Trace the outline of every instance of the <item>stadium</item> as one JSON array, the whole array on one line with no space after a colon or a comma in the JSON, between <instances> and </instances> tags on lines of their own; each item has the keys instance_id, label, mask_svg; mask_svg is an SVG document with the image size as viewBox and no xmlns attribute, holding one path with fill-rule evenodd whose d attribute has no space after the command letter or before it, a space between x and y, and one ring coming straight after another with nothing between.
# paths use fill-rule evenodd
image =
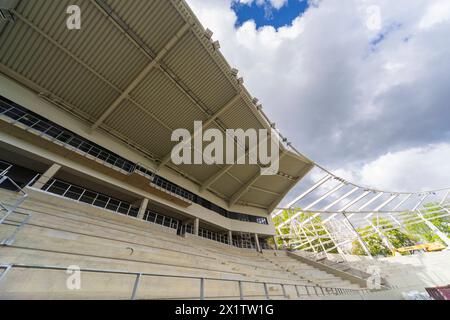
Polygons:
<instances>
[{"instance_id":1,"label":"stadium","mask_svg":"<svg viewBox=\"0 0 450 320\"><path fill-rule=\"evenodd\" d=\"M0 33L0 299L111 299L118 300L183 299L290 300L449 299L450 189L404 192L388 191L359 185L335 175L298 151L265 114L259 101L246 89L243 79L220 52L220 42L212 40L212 32L203 26L184 0L124 1L119 0L33 1L8 0L1 2ZM185 128L194 141L196 121L202 121L199 130L223 133L226 139L228 130L266 130L264 139L278 155L277 171L264 175L267 164L260 162L174 164L171 152L178 143L170 137L176 129ZM81 30L66 28L67 8L74 4L84 11ZM242 140L230 137L238 159L249 157L255 151ZM192 159L206 147L205 141L188 145ZM281 206L288 193L298 185L301 190L292 202Z\"/></svg>"}]
</instances>

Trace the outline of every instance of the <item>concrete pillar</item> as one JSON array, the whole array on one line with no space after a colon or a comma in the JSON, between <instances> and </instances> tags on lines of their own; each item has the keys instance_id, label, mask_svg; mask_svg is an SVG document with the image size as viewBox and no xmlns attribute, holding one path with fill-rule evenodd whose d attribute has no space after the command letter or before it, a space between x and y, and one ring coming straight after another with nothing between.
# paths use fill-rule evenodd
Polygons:
<instances>
[{"instance_id":1,"label":"concrete pillar","mask_svg":"<svg viewBox=\"0 0 450 320\"><path fill-rule=\"evenodd\" d=\"M262 252L259 241L258 234L255 233L254 236L255 238L256 248L258 252Z\"/></svg>"},{"instance_id":2,"label":"concrete pillar","mask_svg":"<svg viewBox=\"0 0 450 320\"><path fill-rule=\"evenodd\" d=\"M194 235L198 236L199 234L199 218L195 218L194 223Z\"/></svg>"},{"instance_id":3,"label":"concrete pillar","mask_svg":"<svg viewBox=\"0 0 450 320\"><path fill-rule=\"evenodd\" d=\"M232 231L230 229L228 232L228 243L229 245L233 245Z\"/></svg>"},{"instance_id":4,"label":"concrete pillar","mask_svg":"<svg viewBox=\"0 0 450 320\"><path fill-rule=\"evenodd\" d=\"M141 203L139 211L138 216L137 218L139 219L143 219L148 205L148 201L150 201L146 198L144 198Z\"/></svg>"},{"instance_id":5,"label":"concrete pillar","mask_svg":"<svg viewBox=\"0 0 450 320\"><path fill-rule=\"evenodd\" d=\"M57 172L61 169L61 166L55 163L42 175L40 177L32 186L34 188L41 189L48 181L54 177Z\"/></svg>"}]
</instances>

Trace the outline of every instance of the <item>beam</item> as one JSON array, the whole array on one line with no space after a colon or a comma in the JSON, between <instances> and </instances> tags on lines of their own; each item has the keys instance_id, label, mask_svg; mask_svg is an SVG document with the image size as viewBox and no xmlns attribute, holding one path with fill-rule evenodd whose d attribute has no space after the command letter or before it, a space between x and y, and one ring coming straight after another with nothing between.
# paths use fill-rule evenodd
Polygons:
<instances>
[{"instance_id":1,"label":"beam","mask_svg":"<svg viewBox=\"0 0 450 320\"><path fill-rule=\"evenodd\" d=\"M450 247L450 240L446 234L444 233L439 229L431 222L426 218L424 216L420 210L417 210L417 213L421 220L438 236L447 246L448 247Z\"/></svg>"},{"instance_id":2,"label":"beam","mask_svg":"<svg viewBox=\"0 0 450 320\"><path fill-rule=\"evenodd\" d=\"M413 194L409 194L403 199L393 208L392 209L391 211L395 211L403 205L412 195Z\"/></svg>"},{"instance_id":3,"label":"beam","mask_svg":"<svg viewBox=\"0 0 450 320\"><path fill-rule=\"evenodd\" d=\"M345 183L341 182L335 187L317 199L305 207L306 208L302 209L306 211L312 209L314 206L330 196L339 190L346 185Z\"/></svg>"},{"instance_id":4,"label":"beam","mask_svg":"<svg viewBox=\"0 0 450 320\"><path fill-rule=\"evenodd\" d=\"M443 205L445 201L448 197L450 193L450 190L448 191L447 192L443 198L440 202L439 205Z\"/></svg>"},{"instance_id":5,"label":"beam","mask_svg":"<svg viewBox=\"0 0 450 320\"><path fill-rule=\"evenodd\" d=\"M174 47L177 42L182 38L185 33L189 30L190 26L189 24L185 24L167 43L161 51L157 55L139 74L127 87L113 103L109 106L92 126L91 129L94 130L100 126L104 121L123 101L127 99L132 90L134 90L141 82L159 62L167 53L170 49Z\"/></svg>"},{"instance_id":6,"label":"beam","mask_svg":"<svg viewBox=\"0 0 450 320\"><path fill-rule=\"evenodd\" d=\"M425 194L414 207L413 207L411 211L416 211L419 207L425 200L430 194Z\"/></svg>"},{"instance_id":7,"label":"beam","mask_svg":"<svg viewBox=\"0 0 450 320\"><path fill-rule=\"evenodd\" d=\"M250 189L256 190L262 192L277 196L280 196L281 194L277 192L273 191L258 187L254 186L251 186Z\"/></svg>"},{"instance_id":8,"label":"beam","mask_svg":"<svg viewBox=\"0 0 450 320\"><path fill-rule=\"evenodd\" d=\"M354 188L339 198L330 204L321 209L320 211L326 211L334 206L358 190L359 190L359 187L356 187Z\"/></svg>"},{"instance_id":9,"label":"beam","mask_svg":"<svg viewBox=\"0 0 450 320\"><path fill-rule=\"evenodd\" d=\"M229 204L230 208L233 205L247 192L251 185L257 181L261 175L260 170L258 170L258 172L249 180L236 192L232 195L230 199Z\"/></svg>"},{"instance_id":10,"label":"beam","mask_svg":"<svg viewBox=\"0 0 450 320\"><path fill-rule=\"evenodd\" d=\"M242 91L239 91L237 95L234 97L225 105L218 111L204 122L202 124L202 130L206 128L220 116L234 105L242 96ZM171 157L171 152L170 152L163 157L159 165L158 166L158 170L162 168L164 166L170 161ZM191 142L192 138L196 133L197 132L192 132L191 134L191 138L186 141L185 140L185 144L189 144Z\"/></svg>"},{"instance_id":11,"label":"beam","mask_svg":"<svg viewBox=\"0 0 450 320\"><path fill-rule=\"evenodd\" d=\"M45 173L43 173L39 179L34 183L32 187L38 189L42 189L47 182L54 177L61 168L61 165L54 163L47 169Z\"/></svg>"},{"instance_id":12,"label":"beam","mask_svg":"<svg viewBox=\"0 0 450 320\"><path fill-rule=\"evenodd\" d=\"M287 224L294 219L306 211L310 210L313 206L320 202L332 194L336 192L340 189L345 186L345 183L341 182L337 185L337 186L332 189L308 205L301 211L298 212L282 223L281 222L280 226L283 226ZM301 223L300 225L303 225L308 222L319 214L321 213L316 213L311 217Z\"/></svg>"},{"instance_id":13,"label":"beam","mask_svg":"<svg viewBox=\"0 0 450 320\"><path fill-rule=\"evenodd\" d=\"M304 172L302 172L292 183L290 188L288 188L281 193L272 203L268 209L268 213L270 214L285 197L288 194L292 187L293 187L301 180L304 175ZM312 167L313 166L306 165L306 168L303 170L307 172L312 168ZM277 211L280 212L273 216L274 217L278 215L284 211L282 210Z\"/></svg>"},{"instance_id":14,"label":"beam","mask_svg":"<svg viewBox=\"0 0 450 320\"><path fill-rule=\"evenodd\" d=\"M229 206L231 206L235 204L248 190L259 178L261 175L261 170L258 170L258 172L240 188L237 192L232 195L229 202ZM279 156L278 162L279 161L288 153L284 152Z\"/></svg>"},{"instance_id":15,"label":"beam","mask_svg":"<svg viewBox=\"0 0 450 320\"><path fill-rule=\"evenodd\" d=\"M374 259L373 258L367 245L361 236L353 225L348 218L344 212L343 214L346 224L345 224L349 229L350 231L354 233L360 243L360 244L367 255L372 259Z\"/></svg>"},{"instance_id":16,"label":"beam","mask_svg":"<svg viewBox=\"0 0 450 320\"><path fill-rule=\"evenodd\" d=\"M364 217L366 219L370 217L376 212L378 212L387 205L399 196L399 194L393 194L393 195L380 205L373 210L374 211L370 213Z\"/></svg>"},{"instance_id":17,"label":"beam","mask_svg":"<svg viewBox=\"0 0 450 320\"><path fill-rule=\"evenodd\" d=\"M374 211L379 211L395 199L400 195L397 194L392 194L394 195L390 195L392 196L376 208L375 207Z\"/></svg>"},{"instance_id":18,"label":"beam","mask_svg":"<svg viewBox=\"0 0 450 320\"><path fill-rule=\"evenodd\" d=\"M363 210L365 208L371 204L379 198L385 193L381 192L377 194L372 198L368 201L366 202L357 210L358 212Z\"/></svg>"},{"instance_id":19,"label":"beam","mask_svg":"<svg viewBox=\"0 0 450 320\"><path fill-rule=\"evenodd\" d=\"M300 195L294 199L294 200L287 204L287 208L289 208L302 199L319 187L326 182L332 178L332 176L330 175L326 175L320 180L310 188ZM283 209L281 209L274 214L273 217L275 217L282 213L283 211Z\"/></svg>"},{"instance_id":20,"label":"beam","mask_svg":"<svg viewBox=\"0 0 450 320\"><path fill-rule=\"evenodd\" d=\"M359 196L345 205L345 206L338 210L338 212L344 212L349 208L358 202L363 198L367 196L370 192L371 191L366 190Z\"/></svg>"},{"instance_id":21,"label":"beam","mask_svg":"<svg viewBox=\"0 0 450 320\"><path fill-rule=\"evenodd\" d=\"M73 60L79 65L86 69L92 74L94 75L100 80L107 84L107 85L118 93L122 91L116 86L79 58L52 38L19 13L13 10L14 15L36 32L51 43L56 47L63 52Z\"/></svg>"},{"instance_id":22,"label":"beam","mask_svg":"<svg viewBox=\"0 0 450 320\"><path fill-rule=\"evenodd\" d=\"M216 181L230 170L235 164L228 164L223 167L216 173L210 177L204 182L200 188L200 192L204 191L205 190ZM252 147L253 148L248 148L244 155L237 159L236 163L237 163L243 158L245 159L248 155L256 149L258 148L259 144L259 143ZM262 143L266 143L268 139L269 135L267 135L265 139Z\"/></svg>"},{"instance_id":23,"label":"beam","mask_svg":"<svg viewBox=\"0 0 450 320\"><path fill-rule=\"evenodd\" d=\"M366 220L369 224L375 231L380 237L388 249L392 251L392 250L396 248L392 245L387 236L384 235L378 227L379 226L377 221L377 225L374 225L370 220L366 219Z\"/></svg>"},{"instance_id":24,"label":"beam","mask_svg":"<svg viewBox=\"0 0 450 320\"><path fill-rule=\"evenodd\" d=\"M312 208L312 206L313 206L337 191L346 185L346 184L342 182L334 188L318 199L304 209L304 210L308 210ZM319 213L316 213L312 216L306 219L305 221L301 222L301 226L302 225L310 221L311 221L321 213L322 212L317 212ZM322 211L324 210L319 210Z\"/></svg>"}]
</instances>

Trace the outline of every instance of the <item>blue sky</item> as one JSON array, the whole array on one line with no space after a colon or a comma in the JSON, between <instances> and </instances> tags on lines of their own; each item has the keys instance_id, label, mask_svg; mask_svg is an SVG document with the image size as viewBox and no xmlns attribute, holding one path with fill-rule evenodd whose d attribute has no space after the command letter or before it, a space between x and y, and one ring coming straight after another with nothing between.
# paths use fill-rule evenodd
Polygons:
<instances>
[{"instance_id":1,"label":"blue sky","mask_svg":"<svg viewBox=\"0 0 450 320\"><path fill-rule=\"evenodd\" d=\"M347 180L381 189L398 190L433 189L448 186L450 179L450 123L448 119L450 95L448 88L450 81L450 0L397 0L393 1L377 0L303 0L261 0L188 0L204 25L214 32L213 39L221 41L221 51L232 66L237 69L251 95L259 99L265 112L294 146L304 154ZM257 25L239 26L251 18ZM295 195L302 190L296 189L286 199ZM265 25L274 26L277 30L260 27ZM272 16L266 16L269 4ZM292 21L301 14L301 19Z\"/></svg>"},{"instance_id":2,"label":"blue sky","mask_svg":"<svg viewBox=\"0 0 450 320\"><path fill-rule=\"evenodd\" d=\"M292 21L302 13L308 9L308 0L289 0L285 5L278 9L275 8L266 0L263 5L255 0L251 4L247 4L236 2L232 2L232 8L238 17L237 26L241 26L245 22L249 20L254 20L256 24L257 28L268 25L278 28L287 25L291 25Z\"/></svg>"}]
</instances>

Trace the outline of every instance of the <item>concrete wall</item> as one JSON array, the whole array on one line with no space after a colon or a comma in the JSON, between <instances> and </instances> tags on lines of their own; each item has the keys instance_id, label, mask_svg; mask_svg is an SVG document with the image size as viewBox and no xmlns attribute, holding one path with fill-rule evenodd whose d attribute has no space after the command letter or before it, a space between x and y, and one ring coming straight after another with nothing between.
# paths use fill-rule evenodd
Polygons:
<instances>
[{"instance_id":1,"label":"concrete wall","mask_svg":"<svg viewBox=\"0 0 450 320\"><path fill-rule=\"evenodd\" d=\"M11 100L16 102L30 110L38 114L42 114L51 121L56 123L81 136L110 150L136 163L141 163L149 168L156 169L155 163L140 153L109 135L99 130L91 130L81 121L77 118L68 114L17 83L13 81L4 75L0 73L0 94ZM229 206L227 202L207 190L201 192L197 184L179 175L167 167L163 167L158 170L158 174L172 182L179 185L196 194L198 194L208 200L230 211L245 213L266 217L268 216L267 210L250 206L237 205Z\"/></svg>"},{"instance_id":2,"label":"concrete wall","mask_svg":"<svg viewBox=\"0 0 450 320\"><path fill-rule=\"evenodd\" d=\"M151 201L162 204L172 210L191 218L198 218L218 227L237 232L242 232L257 233L263 235L274 235L275 231L272 220L268 219L270 225L264 225L236 220L226 218L215 212L207 209L195 203L187 207L183 204L171 201L156 194L148 192L131 184L127 183L126 179L128 176L121 174L115 170L107 167L99 168L100 165L89 159L78 156L77 158L73 156L74 152L67 150L59 151L59 146L55 145L51 142L41 141L37 141L42 139L34 135L6 123L0 120L0 140L9 145L15 147L25 150L37 156L42 157L60 165L96 179L103 183L116 186L134 194L139 197L143 198L147 198Z\"/></svg>"}]
</instances>

